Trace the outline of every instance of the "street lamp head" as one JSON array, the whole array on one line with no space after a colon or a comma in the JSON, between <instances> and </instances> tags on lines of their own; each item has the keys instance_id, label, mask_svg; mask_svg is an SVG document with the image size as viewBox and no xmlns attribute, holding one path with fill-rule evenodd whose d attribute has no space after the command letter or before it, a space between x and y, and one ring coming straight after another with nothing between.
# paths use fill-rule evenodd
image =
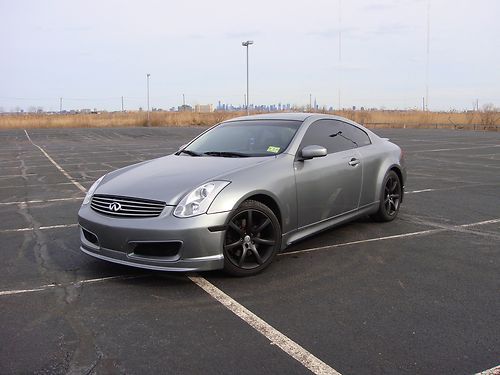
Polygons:
<instances>
[{"instance_id":1,"label":"street lamp head","mask_svg":"<svg viewBox=\"0 0 500 375\"><path fill-rule=\"evenodd\" d=\"M254 44L254 41L250 40L249 40L242 42L242 46L248 47L250 45Z\"/></svg>"},{"instance_id":2,"label":"street lamp head","mask_svg":"<svg viewBox=\"0 0 500 375\"><path fill-rule=\"evenodd\" d=\"M148 79L150 76L150 74L148 72L147 75Z\"/></svg>"}]
</instances>

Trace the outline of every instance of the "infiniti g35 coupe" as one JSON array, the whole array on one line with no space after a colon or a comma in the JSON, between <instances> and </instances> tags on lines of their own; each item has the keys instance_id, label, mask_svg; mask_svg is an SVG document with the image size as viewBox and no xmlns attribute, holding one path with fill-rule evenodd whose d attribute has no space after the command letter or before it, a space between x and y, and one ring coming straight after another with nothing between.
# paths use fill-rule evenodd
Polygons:
<instances>
[{"instance_id":1,"label":"infiniti g35 coupe","mask_svg":"<svg viewBox=\"0 0 500 375\"><path fill-rule=\"evenodd\" d=\"M173 271L197 271L223 269L230 274L240 276L255 274L268 266L277 253L293 243L318 232L365 215L370 215L377 221L392 221L397 215L403 198L406 173L402 151L398 146L354 122L338 116L306 113L256 115L232 119L211 127L173 154L115 170L98 179L89 190L79 211L81 250L89 255L104 260L147 269Z\"/></svg>"}]
</instances>

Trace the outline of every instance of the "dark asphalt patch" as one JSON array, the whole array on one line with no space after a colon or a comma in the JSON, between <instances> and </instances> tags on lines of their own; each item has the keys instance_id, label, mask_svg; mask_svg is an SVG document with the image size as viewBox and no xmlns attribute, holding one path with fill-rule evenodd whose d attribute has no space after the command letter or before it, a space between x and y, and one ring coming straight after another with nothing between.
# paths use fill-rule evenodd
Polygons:
<instances>
[{"instance_id":1,"label":"dark asphalt patch","mask_svg":"<svg viewBox=\"0 0 500 375\"><path fill-rule=\"evenodd\" d=\"M224 308L186 278L181 276L165 276L138 279L114 280L99 284L63 287L26 296L14 296L2 302L2 322L10 322L2 327L0 359L0 372L31 373L37 372L60 373L87 373L91 368L93 373L178 373L201 374L209 373L244 374L300 374L304 373L303 367L270 343L266 339Z\"/></svg>"}]
</instances>

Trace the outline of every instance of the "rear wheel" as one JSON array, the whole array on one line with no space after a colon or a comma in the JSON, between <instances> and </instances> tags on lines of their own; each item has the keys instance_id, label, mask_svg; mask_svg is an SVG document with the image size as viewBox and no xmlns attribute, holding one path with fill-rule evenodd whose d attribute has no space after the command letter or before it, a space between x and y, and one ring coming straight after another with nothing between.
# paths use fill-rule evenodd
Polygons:
<instances>
[{"instance_id":1,"label":"rear wheel","mask_svg":"<svg viewBox=\"0 0 500 375\"><path fill-rule=\"evenodd\" d=\"M279 222L274 213L269 207L257 201L249 200L244 202L233 212L228 223L224 240L224 270L228 273L237 276L246 276L255 274L268 267L276 255L281 245L281 230Z\"/></svg>"},{"instance_id":2,"label":"rear wheel","mask_svg":"<svg viewBox=\"0 0 500 375\"><path fill-rule=\"evenodd\" d=\"M391 221L396 218L399 211L401 201L402 191L401 182L397 174L392 170L386 174L382 187L379 210L373 217L376 221L385 222Z\"/></svg>"}]
</instances>

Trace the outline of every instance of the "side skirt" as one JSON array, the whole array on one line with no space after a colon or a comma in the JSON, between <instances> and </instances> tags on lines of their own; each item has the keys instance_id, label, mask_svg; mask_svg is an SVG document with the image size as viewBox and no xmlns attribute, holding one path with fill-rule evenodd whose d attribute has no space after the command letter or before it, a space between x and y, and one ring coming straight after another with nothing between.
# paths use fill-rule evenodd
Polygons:
<instances>
[{"instance_id":1,"label":"side skirt","mask_svg":"<svg viewBox=\"0 0 500 375\"><path fill-rule=\"evenodd\" d=\"M352 221L357 218L372 214L378 211L379 201L375 202L344 214L315 223L284 234L282 238L282 243L281 250L282 250L294 243L321 232L344 223Z\"/></svg>"}]
</instances>

